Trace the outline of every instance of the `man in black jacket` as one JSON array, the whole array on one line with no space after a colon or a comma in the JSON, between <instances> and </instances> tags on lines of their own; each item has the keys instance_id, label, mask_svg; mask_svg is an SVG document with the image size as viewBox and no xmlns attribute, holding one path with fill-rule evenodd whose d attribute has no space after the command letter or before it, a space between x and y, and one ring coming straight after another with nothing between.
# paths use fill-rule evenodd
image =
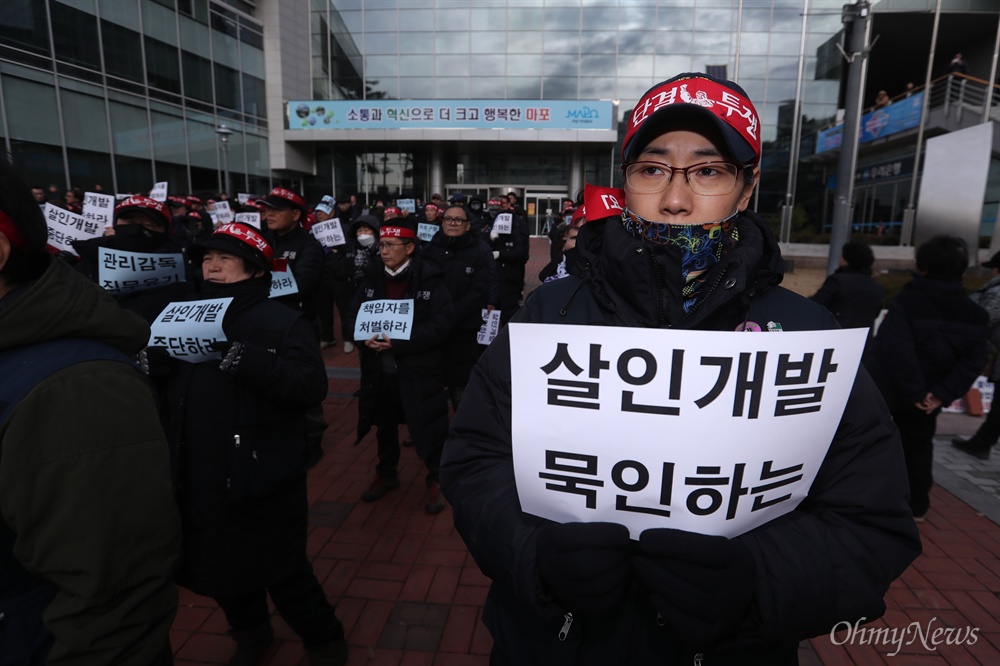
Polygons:
<instances>
[{"instance_id":1,"label":"man in black jacket","mask_svg":"<svg viewBox=\"0 0 1000 666\"><path fill-rule=\"evenodd\" d=\"M482 311L488 308L491 289L491 278L494 262L490 250L471 229L469 213L462 206L454 206L447 209L441 219L441 229L423 248L424 258L441 266L445 272L444 282L453 301L455 326L444 346L446 359L446 383L452 407L457 410L472 368L484 348L476 339L483 322Z\"/></svg>"},{"instance_id":2,"label":"man in black jacket","mask_svg":"<svg viewBox=\"0 0 1000 666\"><path fill-rule=\"evenodd\" d=\"M363 502L375 502L400 485L397 469L400 457L398 425L405 422L416 451L427 467L426 484L428 489L427 514L439 514L445 506L439 483L440 458L448 426L443 367L443 344L452 330L453 314L451 299L443 283L443 269L431 262L423 262L415 230L398 218L382 225L379 230L379 261L372 262L366 270L364 282L356 296L353 310L357 312L368 300L413 300L412 324L409 339L405 340L385 333L372 334L361 348L362 383L359 404L358 442L373 426L377 426L378 460L374 482L362 496Z\"/></svg>"},{"instance_id":3,"label":"man in black jacket","mask_svg":"<svg viewBox=\"0 0 1000 666\"><path fill-rule=\"evenodd\" d=\"M80 258L74 268L109 291L120 305L140 315L150 324L168 303L181 297L189 289L181 280L150 287L144 285L126 286L113 278L114 273L105 271L118 266L106 266L101 257L102 248L114 251L137 253L136 263L168 261L175 265L178 256L183 264L182 245L168 235L171 222L168 209L163 203L147 197L137 195L126 198L117 205L114 211L114 234L72 243ZM186 273L186 267L179 266L181 277ZM178 255L172 258L163 255Z\"/></svg>"},{"instance_id":4,"label":"man in black jacket","mask_svg":"<svg viewBox=\"0 0 1000 666\"><path fill-rule=\"evenodd\" d=\"M988 315L984 309L965 296L961 279L970 259L963 239L942 235L931 238L916 249L917 275L889 305L888 312L873 343L870 363L872 375L879 387L902 437L910 489L910 505L917 520L922 520L930 507L929 494L932 486L933 444L937 417L942 407L965 394L988 361Z\"/></svg>"},{"instance_id":5,"label":"man in black jacket","mask_svg":"<svg viewBox=\"0 0 1000 666\"><path fill-rule=\"evenodd\" d=\"M273 247L276 267L283 265L292 274L295 283L294 292L275 297L275 300L297 310L311 326L318 340L320 336L316 294L319 288L325 261L324 249L317 239L302 226L307 214L306 202L300 195L285 188L277 187L261 200L265 207L263 215ZM310 408L307 414L307 455L306 464L310 467L314 466L322 456L321 439L327 426L321 405Z\"/></svg>"},{"instance_id":6,"label":"man in black jacket","mask_svg":"<svg viewBox=\"0 0 1000 666\"><path fill-rule=\"evenodd\" d=\"M522 512L513 468L511 364L517 353L506 326L474 368L442 459L442 487L454 509L455 524L483 572L493 580L483 617L495 640L492 664L794 664L799 640L830 631L839 622L872 620L884 612L883 596L892 582L920 552L917 532L907 505L899 438L875 387L861 368L835 434L806 498L794 510L731 539L668 528L645 529L635 542L623 525L612 523L553 522ZM781 252L765 221L747 209L759 174L760 125L753 105L738 85L701 74L682 74L647 91L633 111L622 146L625 189L585 194L588 222L581 229L571 276L538 287L513 322L631 327L639 339L645 327L713 331L759 331L770 323L789 332L836 328L830 313L777 285L781 277ZM539 437L557 437L549 423L537 423ZM681 442L686 450L700 451L702 441ZM667 427L657 444L675 444Z\"/></svg>"}]
</instances>

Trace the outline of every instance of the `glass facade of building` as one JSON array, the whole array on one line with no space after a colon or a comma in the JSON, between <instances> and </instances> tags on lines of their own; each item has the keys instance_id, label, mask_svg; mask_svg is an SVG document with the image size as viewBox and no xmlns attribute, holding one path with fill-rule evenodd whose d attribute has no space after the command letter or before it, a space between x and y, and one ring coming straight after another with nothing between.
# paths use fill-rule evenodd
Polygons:
<instances>
[{"instance_id":1,"label":"glass facade of building","mask_svg":"<svg viewBox=\"0 0 1000 666\"><path fill-rule=\"evenodd\" d=\"M169 181L171 193L218 192L222 181L220 144L214 128L223 123L234 131L228 142L228 163L236 190L265 190L270 184L264 92L263 28L250 15L254 5L237 0L225 3L202 0L4 0L0 21L0 125L6 147L31 181L89 188L99 184L107 191L147 191L157 181Z\"/></svg>"},{"instance_id":2,"label":"glass facade of building","mask_svg":"<svg viewBox=\"0 0 1000 666\"><path fill-rule=\"evenodd\" d=\"M794 100L799 89L807 128L827 123L836 115L841 73L839 52L822 48L840 31L843 0L481 0L428 0L419 4L400 0L311 0L311 70L313 99L618 99L621 121L647 88L682 71L716 72L739 82L758 105L766 157L760 206L773 209L785 199ZM530 186L566 186L569 147L557 144L491 144L484 142L471 146L455 145L445 159L445 179L451 188L492 192L500 182L525 190ZM375 146L340 145L329 156L320 148L317 158L335 160L336 188L389 194L412 188L420 195L419 166L427 161L417 146L382 144ZM584 181L608 185L616 179L617 148L582 146Z\"/></svg>"}]
</instances>

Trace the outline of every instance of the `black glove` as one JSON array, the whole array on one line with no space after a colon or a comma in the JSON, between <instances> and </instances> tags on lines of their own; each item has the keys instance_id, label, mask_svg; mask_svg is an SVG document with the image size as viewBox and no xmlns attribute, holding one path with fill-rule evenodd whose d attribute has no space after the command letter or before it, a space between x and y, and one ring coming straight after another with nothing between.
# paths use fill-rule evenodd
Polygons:
<instances>
[{"instance_id":1,"label":"black glove","mask_svg":"<svg viewBox=\"0 0 1000 666\"><path fill-rule=\"evenodd\" d=\"M536 560L539 573L556 600L565 606L568 611L582 613L595 613L611 610L620 599L630 572L630 541L628 529L620 524L599 523L584 523L551 524L542 529L537 537Z\"/></svg>"},{"instance_id":2,"label":"black glove","mask_svg":"<svg viewBox=\"0 0 1000 666\"><path fill-rule=\"evenodd\" d=\"M742 541L672 529L647 529L640 534L639 553L633 559L633 566L640 580L649 588L652 604L676 634L694 646L709 646L725 635L735 630L746 613L754 595L756 563L751 551Z\"/></svg>"},{"instance_id":3,"label":"black glove","mask_svg":"<svg viewBox=\"0 0 1000 666\"><path fill-rule=\"evenodd\" d=\"M148 378L160 377L168 375L170 371L170 357L166 347L158 346L147 346L138 353L137 358L141 370Z\"/></svg>"},{"instance_id":4,"label":"black glove","mask_svg":"<svg viewBox=\"0 0 1000 666\"><path fill-rule=\"evenodd\" d=\"M236 375L239 371L245 348L244 344L240 342L226 341L216 341L209 346L212 350L221 352L222 356L219 367L220 370L229 375Z\"/></svg>"}]
</instances>

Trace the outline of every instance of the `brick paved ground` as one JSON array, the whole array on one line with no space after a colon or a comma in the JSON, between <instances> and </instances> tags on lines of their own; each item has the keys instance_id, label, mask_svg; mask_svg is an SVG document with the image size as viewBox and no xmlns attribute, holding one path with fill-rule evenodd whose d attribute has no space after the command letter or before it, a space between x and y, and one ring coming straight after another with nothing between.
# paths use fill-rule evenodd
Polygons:
<instances>
[{"instance_id":1,"label":"brick paved ground","mask_svg":"<svg viewBox=\"0 0 1000 666\"><path fill-rule=\"evenodd\" d=\"M310 530L308 549L317 573L348 632L351 665L487 665L491 638L479 620L488 582L475 565L453 528L450 507L434 518L424 513L423 471L412 449L403 449L401 487L373 505L360 503L359 497L372 479L377 447L371 434L355 447L356 400L351 395L358 385L358 354L343 355L340 345L324 352L331 382L325 409L330 426L323 441L327 454L309 476ZM820 637L802 644L799 657L803 666L934 665L1000 665L1000 527L968 503L989 507L991 499L973 488L959 488L965 500L941 487L934 488L932 512L920 527L925 553L893 584L886 598L888 613L871 626L903 631L915 621L926 633L938 627L977 628L975 644L939 645L932 651L917 640L892 656L893 644L862 644L859 636ZM178 666L225 663L233 649L223 616L212 600L182 590L178 615L170 634ZM305 663L302 647L278 616L274 617L277 639L265 663L271 666L298 666ZM981 475L1000 477L997 453L987 464L948 455L935 470L940 482L950 484L959 472L979 471ZM970 417L949 415L941 420L939 449L945 449L950 434L971 434L978 422ZM535 238L529 277L544 265L546 248ZM947 470L942 464L970 469Z\"/></svg>"}]
</instances>

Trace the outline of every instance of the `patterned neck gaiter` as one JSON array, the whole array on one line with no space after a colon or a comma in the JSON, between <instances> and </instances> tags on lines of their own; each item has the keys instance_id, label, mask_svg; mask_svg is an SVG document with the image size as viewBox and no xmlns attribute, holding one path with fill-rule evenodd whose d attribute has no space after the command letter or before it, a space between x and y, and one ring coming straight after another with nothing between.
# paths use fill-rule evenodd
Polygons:
<instances>
[{"instance_id":1,"label":"patterned neck gaiter","mask_svg":"<svg viewBox=\"0 0 1000 666\"><path fill-rule=\"evenodd\" d=\"M705 276L740 240L735 220L737 212L722 220L694 225L677 225L653 222L642 218L627 208L622 213L622 224L632 237L657 245L672 245L680 251L681 270L685 283L682 294L685 312L689 312L698 299L698 292L704 284Z\"/></svg>"}]
</instances>

